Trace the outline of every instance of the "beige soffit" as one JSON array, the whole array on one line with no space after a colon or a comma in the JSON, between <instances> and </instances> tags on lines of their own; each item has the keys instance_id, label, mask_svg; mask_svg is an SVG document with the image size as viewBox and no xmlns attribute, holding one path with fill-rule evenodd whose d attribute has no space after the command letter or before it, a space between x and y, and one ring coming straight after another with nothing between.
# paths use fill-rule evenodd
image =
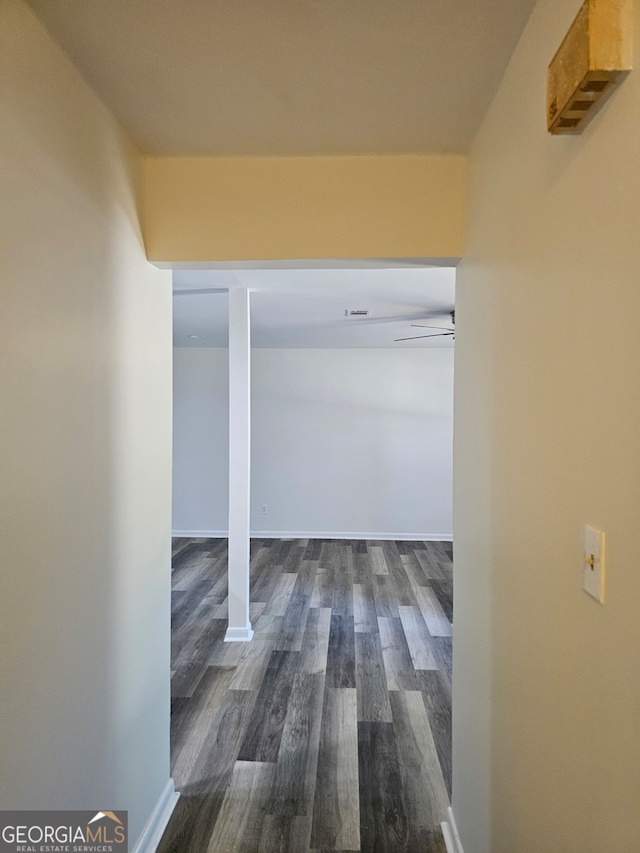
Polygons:
<instances>
[{"instance_id":1,"label":"beige soffit","mask_svg":"<svg viewBox=\"0 0 640 853\"><path fill-rule=\"evenodd\" d=\"M32 7L144 152L159 155L256 155L466 153L533 6L532 0L233 0L31 0Z\"/></svg>"}]
</instances>

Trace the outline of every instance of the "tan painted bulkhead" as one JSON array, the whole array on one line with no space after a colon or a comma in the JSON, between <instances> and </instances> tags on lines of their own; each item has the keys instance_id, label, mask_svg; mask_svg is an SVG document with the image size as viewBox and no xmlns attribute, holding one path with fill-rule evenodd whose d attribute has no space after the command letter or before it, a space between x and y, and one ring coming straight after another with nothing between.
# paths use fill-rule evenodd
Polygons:
<instances>
[{"instance_id":1,"label":"tan painted bulkhead","mask_svg":"<svg viewBox=\"0 0 640 853\"><path fill-rule=\"evenodd\" d=\"M230 158L147 158L145 162L145 202L143 232L149 260L159 263L184 263L241 260L414 257L427 258L458 258L462 254L465 218L467 158L460 155L405 155L399 156Z\"/></svg>"}]
</instances>

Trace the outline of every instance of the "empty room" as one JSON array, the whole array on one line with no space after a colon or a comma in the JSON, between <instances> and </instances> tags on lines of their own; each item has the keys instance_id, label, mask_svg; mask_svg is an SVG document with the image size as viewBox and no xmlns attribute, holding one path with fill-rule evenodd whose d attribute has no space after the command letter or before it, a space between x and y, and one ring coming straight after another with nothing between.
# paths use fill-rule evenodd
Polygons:
<instances>
[{"instance_id":1,"label":"empty room","mask_svg":"<svg viewBox=\"0 0 640 853\"><path fill-rule=\"evenodd\" d=\"M174 541L172 651L172 776L181 796L161 850L344 850L401 849L444 850L440 829L451 795L452 487L454 269L406 265L402 268L358 268L355 263L349 268L174 272ZM230 401L234 381L250 399L250 496L251 573L245 642L227 642L231 628L226 574L243 573L243 562L234 562L230 507L237 484L230 435L239 430ZM250 386L230 368L236 335L227 289L249 289Z\"/></svg>"}]
</instances>

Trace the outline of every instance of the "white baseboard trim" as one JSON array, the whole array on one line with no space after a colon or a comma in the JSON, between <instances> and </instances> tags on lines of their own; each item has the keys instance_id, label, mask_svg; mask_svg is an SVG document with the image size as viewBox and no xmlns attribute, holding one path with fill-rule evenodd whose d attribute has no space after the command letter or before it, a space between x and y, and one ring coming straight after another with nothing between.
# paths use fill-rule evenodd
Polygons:
<instances>
[{"instance_id":1,"label":"white baseboard trim","mask_svg":"<svg viewBox=\"0 0 640 853\"><path fill-rule=\"evenodd\" d=\"M271 539L341 539L364 540L434 541L443 541L450 542L454 540L451 533L442 534L371 532L331 531L269 531L253 530L249 533L252 538ZM171 536L185 538L227 538L227 531L201 530L174 530Z\"/></svg>"},{"instance_id":2,"label":"white baseboard trim","mask_svg":"<svg viewBox=\"0 0 640 853\"><path fill-rule=\"evenodd\" d=\"M228 627L225 634L224 642L247 642L252 640L254 633L250 625L246 627Z\"/></svg>"},{"instance_id":3,"label":"white baseboard trim","mask_svg":"<svg viewBox=\"0 0 640 853\"><path fill-rule=\"evenodd\" d=\"M174 781L170 778L161 794L145 827L132 852L133 853L155 853L171 816L180 796L175 790Z\"/></svg>"},{"instance_id":4,"label":"white baseboard trim","mask_svg":"<svg viewBox=\"0 0 640 853\"><path fill-rule=\"evenodd\" d=\"M453 812L451 807L448 807L446 815L446 820L441 823L441 827L447 851L447 853L464 853L458 832Z\"/></svg>"},{"instance_id":5,"label":"white baseboard trim","mask_svg":"<svg viewBox=\"0 0 640 853\"><path fill-rule=\"evenodd\" d=\"M391 540L414 541L453 541L452 534L399 533L389 532L335 531L264 531L256 530L251 532L251 536L257 538L294 539L306 538L311 539L341 539L364 540Z\"/></svg>"},{"instance_id":6,"label":"white baseboard trim","mask_svg":"<svg viewBox=\"0 0 640 853\"><path fill-rule=\"evenodd\" d=\"M172 537L177 538L216 538L216 539L228 537L228 530L172 530Z\"/></svg>"}]
</instances>

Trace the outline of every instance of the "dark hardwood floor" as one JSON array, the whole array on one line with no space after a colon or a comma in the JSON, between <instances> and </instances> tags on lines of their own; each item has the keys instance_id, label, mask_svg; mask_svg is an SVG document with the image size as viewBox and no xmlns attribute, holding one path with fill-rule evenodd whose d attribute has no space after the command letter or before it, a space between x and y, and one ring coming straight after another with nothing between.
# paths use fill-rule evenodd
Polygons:
<instances>
[{"instance_id":1,"label":"dark hardwood floor","mask_svg":"<svg viewBox=\"0 0 640 853\"><path fill-rule=\"evenodd\" d=\"M181 796L158 850L162 853L302 853L326 851L446 853L439 826L449 802L451 778L451 714L452 552L450 543L326 540L252 540L251 617L256 636L251 643L223 643L226 626L226 540L175 539L172 612L172 775Z\"/></svg>"}]
</instances>

